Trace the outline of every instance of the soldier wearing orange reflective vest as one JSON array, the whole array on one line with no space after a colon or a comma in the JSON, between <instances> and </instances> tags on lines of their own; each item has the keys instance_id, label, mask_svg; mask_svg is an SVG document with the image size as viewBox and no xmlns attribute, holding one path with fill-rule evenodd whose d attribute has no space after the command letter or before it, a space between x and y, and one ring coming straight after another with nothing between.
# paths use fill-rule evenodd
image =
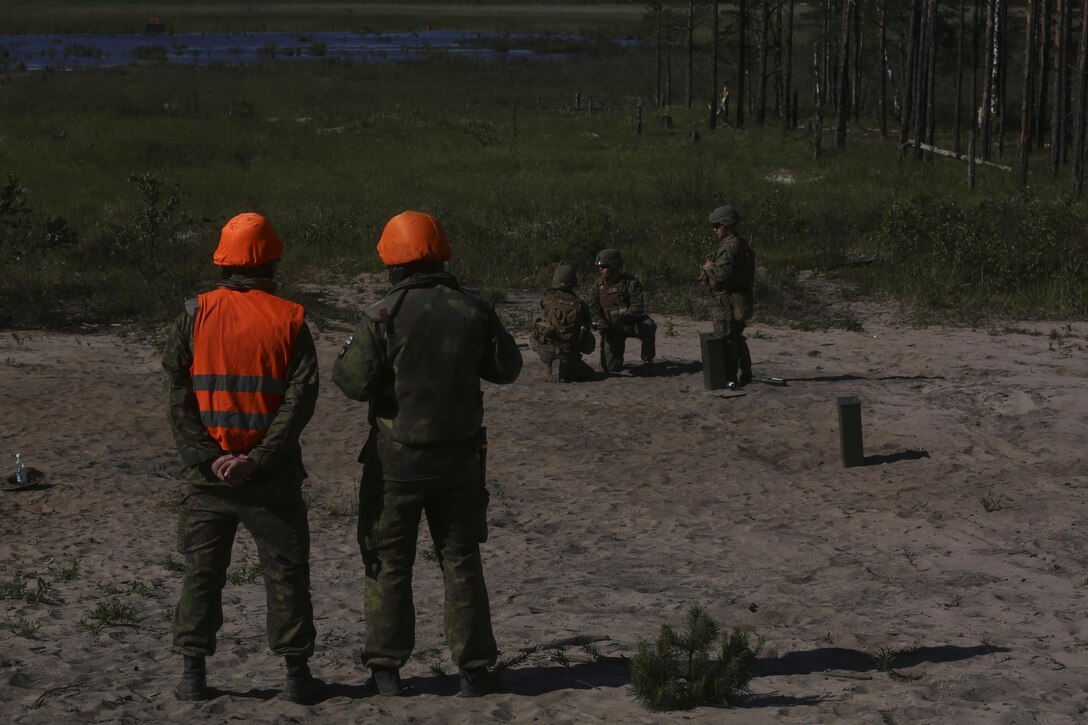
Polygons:
<instances>
[{"instance_id":1,"label":"soldier wearing orange reflective vest","mask_svg":"<svg viewBox=\"0 0 1088 725\"><path fill-rule=\"evenodd\" d=\"M206 700L212 695L206 684L205 658L215 652L217 632L223 621L221 596L239 522L252 533L266 582L268 647L286 660L285 699L306 704L313 698L314 683L307 662L314 649L315 633L309 587L309 533L306 506L299 487L306 476L298 438L313 414L318 392L318 368L315 347L301 306L276 296L274 276L284 245L265 217L250 212L236 216L224 226L213 260L223 271L218 288L189 301L169 333L162 362L166 375L168 413L188 486L179 520L178 549L185 559L185 578L174 620L174 649L184 657L183 675L174 693L181 700Z\"/></svg>"}]
</instances>

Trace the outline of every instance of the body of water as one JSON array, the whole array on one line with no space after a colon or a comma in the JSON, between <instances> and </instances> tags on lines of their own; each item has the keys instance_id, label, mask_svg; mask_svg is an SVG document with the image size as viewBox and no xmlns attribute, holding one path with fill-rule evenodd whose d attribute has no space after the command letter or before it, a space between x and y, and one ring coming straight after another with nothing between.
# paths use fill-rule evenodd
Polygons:
<instances>
[{"instance_id":1,"label":"body of water","mask_svg":"<svg viewBox=\"0 0 1088 725\"><path fill-rule=\"evenodd\" d=\"M416 59L436 52L485 60L516 58L544 59L561 57L579 45L589 46L594 42L574 36L558 35L467 32L428 30L408 33L276 32L242 33L99 34L0 35L0 63L9 68L32 70L119 66L140 62L166 62L196 64L243 64L274 60L303 60L332 59L356 63L385 63Z\"/></svg>"}]
</instances>

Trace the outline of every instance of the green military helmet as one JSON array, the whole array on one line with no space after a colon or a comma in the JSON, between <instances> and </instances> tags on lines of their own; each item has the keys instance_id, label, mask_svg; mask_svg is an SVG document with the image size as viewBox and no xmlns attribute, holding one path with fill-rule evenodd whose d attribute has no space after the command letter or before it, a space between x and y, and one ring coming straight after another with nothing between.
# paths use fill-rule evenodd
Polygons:
<instances>
[{"instance_id":1,"label":"green military helmet","mask_svg":"<svg viewBox=\"0 0 1088 725\"><path fill-rule=\"evenodd\" d=\"M623 263L623 259L619 250L613 249L603 249L597 256L596 261L597 267L608 267L614 270L618 270L622 269Z\"/></svg>"},{"instance_id":2,"label":"green military helmet","mask_svg":"<svg viewBox=\"0 0 1088 725\"><path fill-rule=\"evenodd\" d=\"M574 288L577 284L577 276L574 269L571 265L562 264L557 266L552 277L551 288Z\"/></svg>"},{"instance_id":3,"label":"green military helmet","mask_svg":"<svg viewBox=\"0 0 1088 725\"><path fill-rule=\"evenodd\" d=\"M740 222L740 218L738 212L731 205L723 205L715 209L709 216L709 223L729 227L734 226Z\"/></svg>"}]
</instances>

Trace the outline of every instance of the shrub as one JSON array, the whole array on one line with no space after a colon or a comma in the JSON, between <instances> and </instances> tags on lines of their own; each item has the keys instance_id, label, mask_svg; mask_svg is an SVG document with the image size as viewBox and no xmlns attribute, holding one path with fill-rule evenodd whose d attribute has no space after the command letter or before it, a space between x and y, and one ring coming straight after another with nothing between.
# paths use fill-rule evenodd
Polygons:
<instances>
[{"instance_id":1,"label":"shrub","mask_svg":"<svg viewBox=\"0 0 1088 725\"><path fill-rule=\"evenodd\" d=\"M701 705L728 706L730 698L745 692L754 672L757 658L764 642L761 637L753 648L748 634L735 628L730 632L721 632L718 626L702 608L692 605L686 614L682 631L678 631L668 624L663 624L657 642L640 641L638 651L632 661L632 691L637 700L649 710L656 711L690 709ZM719 644L720 654L717 660L711 658L710 649L716 640Z\"/></svg>"}]
</instances>

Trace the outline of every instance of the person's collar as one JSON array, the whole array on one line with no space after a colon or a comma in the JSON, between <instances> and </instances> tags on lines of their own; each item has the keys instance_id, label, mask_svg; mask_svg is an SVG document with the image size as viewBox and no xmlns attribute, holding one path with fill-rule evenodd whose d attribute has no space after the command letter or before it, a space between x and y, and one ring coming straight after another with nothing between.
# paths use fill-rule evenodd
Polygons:
<instances>
[{"instance_id":1,"label":"person's collar","mask_svg":"<svg viewBox=\"0 0 1088 725\"><path fill-rule=\"evenodd\" d=\"M240 275L232 275L219 281L218 287L241 291L258 290L274 293L278 286L278 282L272 278L252 277L248 277Z\"/></svg>"}]
</instances>

